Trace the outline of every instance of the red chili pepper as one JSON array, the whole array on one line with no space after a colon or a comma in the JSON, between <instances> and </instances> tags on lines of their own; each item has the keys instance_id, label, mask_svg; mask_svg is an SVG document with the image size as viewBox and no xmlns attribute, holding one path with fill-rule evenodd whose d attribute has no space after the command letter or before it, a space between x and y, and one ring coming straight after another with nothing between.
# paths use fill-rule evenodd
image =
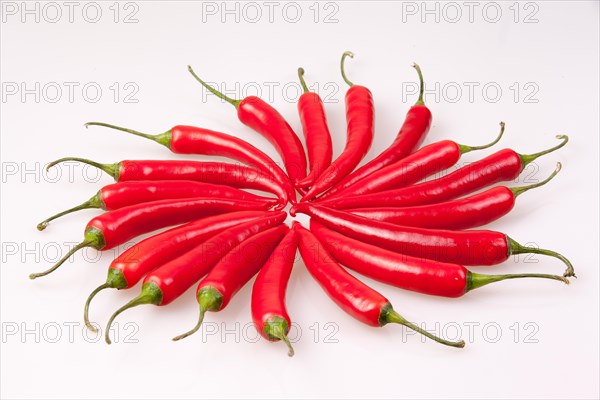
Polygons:
<instances>
[{"instance_id":1,"label":"red chili pepper","mask_svg":"<svg viewBox=\"0 0 600 400\"><path fill-rule=\"evenodd\" d=\"M489 144L478 146L465 146L449 140L440 141L426 146L400 160L374 172L353 184L349 184L344 189L327 191L318 201L323 202L337 198L358 196L408 186L420 181L429 176L454 166L462 155L471 151L489 148L498 142L503 135L505 124L500 122L501 130L497 138ZM334 189L340 188L339 184Z\"/></svg>"},{"instance_id":2,"label":"red chili pepper","mask_svg":"<svg viewBox=\"0 0 600 400\"><path fill-rule=\"evenodd\" d=\"M347 136L346 145L343 151L321 175L307 193L302 197L301 201L310 200L333 186L354 170L367 153L371 146L374 134L374 110L372 94L366 87L355 85L347 79L344 70L344 61L347 56L353 57L353 53L345 52L342 57L341 68L342 75L345 81L350 87L345 96L347 127Z\"/></svg>"},{"instance_id":3,"label":"red chili pepper","mask_svg":"<svg viewBox=\"0 0 600 400\"><path fill-rule=\"evenodd\" d=\"M195 181L229 186L239 188L254 189L273 193L280 199L278 209L285 207L288 202L288 194L278 182L258 170L244 166L217 162L203 162L184 160L125 160L117 163L109 164L98 163L87 159L71 157L67 157L51 162L46 168L48 169L59 163L67 161L76 161L91 165L102 170L119 182L132 181L145 181L180 180Z\"/></svg>"},{"instance_id":4,"label":"red chili pepper","mask_svg":"<svg viewBox=\"0 0 600 400\"><path fill-rule=\"evenodd\" d=\"M398 253L352 239L328 229L313 220L310 225L311 231L325 247L328 252L341 264L363 275L400 288L430 295L449 297L459 297L470 291L491 283L508 279L523 278L540 278L558 280L568 284L568 280L561 276L545 274L521 274L489 275L473 273L461 265L417 258Z\"/></svg>"},{"instance_id":5,"label":"red chili pepper","mask_svg":"<svg viewBox=\"0 0 600 400\"><path fill-rule=\"evenodd\" d=\"M105 186L88 200L81 204L52 216L37 225L38 230L44 230L52 220L79 210L96 208L108 211L114 210L128 206L154 201L170 199L178 199L200 197L209 197L235 199L251 201L272 201L274 206L278 200L263 197L227 186L193 181L133 181L116 183Z\"/></svg>"},{"instance_id":6,"label":"red chili pepper","mask_svg":"<svg viewBox=\"0 0 600 400\"><path fill-rule=\"evenodd\" d=\"M270 105L258 97L254 96L249 96L241 100L230 98L209 85L196 75L191 66L188 66L189 71L199 83L216 96L221 99L233 105L237 110L237 114L240 121L266 138L275 148L282 158L287 172L289 176L294 183L302 179L306 176L306 158L302 144L300 140L289 124L281 114ZM295 202L294 197L290 201Z\"/></svg>"},{"instance_id":7,"label":"red chili pepper","mask_svg":"<svg viewBox=\"0 0 600 400\"><path fill-rule=\"evenodd\" d=\"M263 223L269 226L276 223L282 223L287 214L280 212L242 211L213 216L194 221L147 238L128 249L110 263L106 282L91 292L85 304L84 311L84 320L87 327L93 331L97 331L89 321L88 313L91 300L102 290L112 288L119 290L133 287L147 274L163 264L190 250L211 237L225 230L250 221L257 223Z\"/></svg>"},{"instance_id":8,"label":"red chili pepper","mask_svg":"<svg viewBox=\"0 0 600 400\"><path fill-rule=\"evenodd\" d=\"M193 126L178 125L161 134L153 135L142 133L138 131L100 122L90 122L85 124L86 128L90 126L101 126L122 131L152 140L167 147L176 154L195 154L221 156L230 158L244 163L257 169L274 178L286 189L289 195L295 196L295 192L287 175L267 154L245 141L227 134Z\"/></svg>"},{"instance_id":9,"label":"red chili pepper","mask_svg":"<svg viewBox=\"0 0 600 400\"><path fill-rule=\"evenodd\" d=\"M568 266L563 276L575 276L573 266L565 257L554 251L523 246L501 232L486 230L471 230L461 231L439 230L401 226L383 222L375 221L353 214L307 203L301 203L289 210L292 217L298 212L306 214L317 221L330 228L349 237L403 254L437 261L459 263L465 265L495 265L507 260L510 256L516 254L533 253L546 255L558 258Z\"/></svg>"},{"instance_id":10,"label":"red chili pepper","mask_svg":"<svg viewBox=\"0 0 600 400\"><path fill-rule=\"evenodd\" d=\"M390 146L376 157L346 177L330 190L321 197L326 198L336 193L338 193L387 166L407 156L419 146L427 134L431 125L432 116L431 112L426 106L423 99L424 89L424 85L422 73L420 68L415 62L413 66L417 71L420 83L420 93L417 102L408 110L405 120L394 141Z\"/></svg>"},{"instance_id":11,"label":"red chili pepper","mask_svg":"<svg viewBox=\"0 0 600 400\"><path fill-rule=\"evenodd\" d=\"M303 189L310 187L325 170L330 166L332 159L332 142L330 132L328 127L323 103L320 96L314 92L310 92L304 80L304 69L299 67L298 71L299 79L304 92L300 97L298 103L298 110L304 133L310 167L310 172L306 177L298 182L296 186Z\"/></svg>"},{"instance_id":12,"label":"red chili pepper","mask_svg":"<svg viewBox=\"0 0 600 400\"><path fill-rule=\"evenodd\" d=\"M299 225L294 226L300 236L299 245L300 252L307 268L310 273L332 300L349 315L366 324L375 327L380 327L390 323L396 323L407 327L439 343L450 346L462 348L466 344L462 340L458 342L451 342L438 337L422 329L418 326L408 321L394 310L391 304L385 297L356 278L343 269L325 249L313 234Z\"/></svg>"},{"instance_id":13,"label":"red chili pepper","mask_svg":"<svg viewBox=\"0 0 600 400\"><path fill-rule=\"evenodd\" d=\"M558 163L557 168L551 176L541 182L527 186L510 188L505 186L499 186L471 196L446 202L419 206L395 208L362 208L345 211L373 220L391 223L399 225L426 228L461 230L485 225L500 218L510 212L514 206L517 197L528 190L542 186L551 180L560 170L562 164Z\"/></svg>"},{"instance_id":14,"label":"red chili pepper","mask_svg":"<svg viewBox=\"0 0 600 400\"><path fill-rule=\"evenodd\" d=\"M288 353L290 357L294 355L294 351L287 336L292 324L285 305L287 286L294 263L298 244L298 236L293 228L284 237L269 259L263 266L257 276L252 289L251 311L254 324L260 334L269 341L277 341L282 340L288 347Z\"/></svg>"},{"instance_id":15,"label":"red chili pepper","mask_svg":"<svg viewBox=\"0 0 600 400\"><path fill-rule=\"evenodd\" d=\"M504 149L440 178L418 184L413 186L353 197L343 197L324 200L320 204L328 207L346 209L352 208L383 207L402 207L436 203L453 199L473 192L498 182L515 180L526 165L543 155L563 147L568 141L568 136L560 135L556 138L563 139L562 143L550 149L531 155L521 155L510 149Z\"/></svg>"},{"instance_id":16,"label":"red chili pepper","mask_svg":"<svg viewBox=\"0 0 600 400\"><path fill-rule=\"evenodd\" d=\"M280 217L247 222L232 228L225 230L180 256L169 261L153 271L145 277L140 294L115 312L108 321L105 333L105 339L107 343L111 343L109 335L111 325L116 317L124 311L130 308L146 304L165 306L176 299L211 270L224 256L247 239L276 226L281 224L285 218L285 214L281 212Z\"/></svg>"},{"instance_id":17,"label":"red chili pepper","mask_svg":"<svg viewBox=\"0 0 600 400\"><path fill-rule=\"evenodd\" d=\"M34 279L51 273L63 264L72 254L83 248L90 247L100 250L108 250L124 243L137 236L166 227L176 225L207 216L229 212L249 210L266 210L272 206L272 202L254 202L228 199L206 198L193 198L195 199L164 200L134 205L107 212L90 220L85 228L83 241L74 247L60 260L51 268L43 272L30 274L30 279Z\"/></svg>"},{"instance_id":18,"label":"red chili pepper","mask_svg":"<svg viewBox=\"0 0 600 400\"><path fill-rule=\"evenodd\" d=\"M284 236L288 233L289 229L285 224L256 235L242 242L237 249L233 249L219 261L201 281L198 285L196 295L200 310L197 324L189 331L173 338L174 342L183 339L197 332L201 326L204 316L207 311L217 312L223 310L234 296L261 268L271 256L273 252Z\"/></svg>"}]
</instances>

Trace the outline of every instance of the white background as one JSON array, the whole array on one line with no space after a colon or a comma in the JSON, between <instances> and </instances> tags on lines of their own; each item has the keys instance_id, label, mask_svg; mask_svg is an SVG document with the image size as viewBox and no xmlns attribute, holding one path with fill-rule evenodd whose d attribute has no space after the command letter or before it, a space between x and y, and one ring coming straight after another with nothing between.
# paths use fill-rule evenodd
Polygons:
<instances>
[{"instance_id":1,"label":"white background","mask_svg":"<svg viewBox=\"0 0 600 400\"><path fill-rule=\"evenodd\" d=\"M67 5L58 3L62 16L56 23L56 9L38 3L39 16L24 13L21 3L3 2L1 53L2 258L1 281L2 356L1 395L6 398L363 397L489 397L598 398L598 2L500 2L501 15L496 23L495 6L476 2L471 17L466 3L427 3L434 14L423 14L423 3L362 2L354 1L315 5L307 1L290 6L277 2L270 22L268 5L257 3L263 17L256 23L256 6L228 3L237 13L224 15L222 2L206 4L187 2L138 2L128 5L99 2L102 15L96 24L93 6L77 3L70 23ZM65 155L82 156L105 162L139 158L174 158L167 150L155 144L99 128L85 130L81 124L90 120L107 121L150 132L161 132L177 124L194 124L235 134L278 157L265 140L238 122L232 107L206 94L185 70L191 63L200 75L238 94L255 94L257 88L287 117L298 133L296 67L304 66L309 84L318 84L322 95L332 95L326 106L337 153L343 148L345 133L343 98L345 89L337 68L344 49L357 53L348 64L349 78L372 89L377 107L376 137L369 158L389 145L416 96L407 92L417 81L410 62L419 61L425 75L434 122L426 142L448 139L475 145L487 142L497 133L498 121L505 120L508 128L501 145L527 153L554 146L556 134L568 133L572 141L563 149L538 161L516 184L545 178L560 160L565 168L551 184L522 196L512 214L490 226L520 241L558 250L571 259L580 277L568 287L552 281L514 280L483 288L460 299L437 298L406 292L365 279L389 298L399 312L432 330L438 322L453 337L459 328L468 345L461 351L408 335L397 325L374 330L349 318L328 299L298 261L289 286L288 308L302 332L293 360L287 357L282 343L255 342L249 314L249 287L244 288L223 313L207 315L206 322L219 332L174 343L169 338L189 328L198 314L193 289L167 308L144 306L123 314L119 323L133 322L111 347L86 335L81 324L82 303L89 292L105 279L106 268L116 253L109 251L98 260L94 249L77 255L52 276L29 282L28 273L47 268L67 246L81 240L83 226L96 212L88 210L53 223L44 233L34 227L45 216L85 200L111 179L95 181L93 172L76 165L72 177L64 168L60 179L40 173L45 163ZM473 268L478 272L563 272L558 260L538 256L511 260L497 267ZM138 287L128 291L102 293L92 305L92 318L104 325L110 313L138 292ZM495 150L466 155L463 161L472 161ZM297 6L303 12L298 22L292 23ZM35 92L22 97L21 84ZM137 329L127 344L121 336ZM62 87L62 98L56 99L56 86ZM131 12L135 23L122 23ZM71 100L67 85L76 85ZM92 87L103 89L98 100Z\"/></svg>"}]
</instances>

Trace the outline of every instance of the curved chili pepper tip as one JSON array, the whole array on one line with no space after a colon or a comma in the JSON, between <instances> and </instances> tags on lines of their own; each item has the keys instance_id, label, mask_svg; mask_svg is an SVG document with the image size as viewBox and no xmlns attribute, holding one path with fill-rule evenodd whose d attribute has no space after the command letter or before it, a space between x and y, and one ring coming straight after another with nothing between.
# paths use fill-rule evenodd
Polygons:
<instances>
[{"instance_id":1,"label":"curved chili pepper tip","mask_svg":"<svg viewBox=\"0 0 600 400\"><path fill-rule=\"evenodd\" d=\"M220 292L216 289L209 286L203 289L197 294L199 305L199 317L197 322L195 326L189 331L177 336L172 339L174 341L178 341L187 337L197 332L201 326L204 318L205 313L208 311L214 311L219 310L221 306L223 301L223 297Z\"/></svg>"},{"instance_id":2,"label":"curved chili pepper tip","mask_svg":"<svg viewBox=\"0 0 600 400\"><path fill-rule=\"evenodd\" d=\"M344 64L346 57L354 58L354 54L350 51L345 51L342 56L340 64L342 78L350 87L354 86L354 83L350 81L347 77L345 73Z\"/></svg>"},{"instance_id":3,"label":"curved chili pepper tip","mask_svg":"<svg viewBox=\"0 0 600 400\"><path fill-rule=\"evenodd\" d=\"M91 331L95 333L98 332L97 328L90 323L89 316L89 308L91 301L99 292L103 290L112 287L108 283L104 283L92 291L88 297L85 303L84 308L84 322L86 327Z\"/></svg>"},{"instance_id":4,"label":"curved chili pepper tip","mask_svg":"<svg viewBox=\"0 0 600 400\"><path fill-rule=\"evenodd\" d=\"M110 318L106 326L105 335L105 340L107 344L111 344L110 335L110 329L115 318L124 311L126 310L140 305L149 304L159 305L162 301L163 294L159 287L154 282L146 282L143 286L140 294L129 302L117 310Z\"/></svg>"},{"instance_id":5,"label":"curved chili pepper tip","mask_svg":"<svg viewBox=\"0 0 600 400\"><path fill-rule=\"evenodd\" d=\"M307 186L305 183L313 180L307 180L307 178L304 178L296 183L296 190L301 194L299 195L304 196L307 192L306 187L312 183L311 181Z\"/></svg>"},{"instance_id":6,"label":"curved chili pepper tip","mask_svg":"<svg viewBox=\"0 0 600 400\"><path fill-rule=\"evenodd\" d=\"M172 135L170 130L163 133L153 135L140 132L132 129L126 128L119 126L101 122L89 122L83 125L87 128L86 129L90 126L99 126L121 131L128 133L151 140L170 148L171 144Z\"/></svg>"},{"instance_id":7,"label":"curved chili pepper tip","mask_svg":"<svg viewBox=\"0 0 600 400\"><path fill-rule=\"evenodd\" d=\"M200 78L194 71L190 65L188 65L188 70L197 81L213 94L223 100L233 105L237 110L242 100L231 98L215 89Z\"/></svg>"},{"instance_id":8,"label":"curved chili pepper tip","mask_svg":"<svg viewBox=\"0 0 600 400\"><path fill-rule=\"evenodd\" d=\"M500 122L500 132L496 138L491 142L487 144L478 146L470 146L459 144L458 145L461 154L463 154L467 153L471 151L486 149L498 143L503 136L505 129L505 124L504 122Z\"/></svg>"},{"instance_id":9,"label":"curved chili pepper tip","mask_svg":"<svg viewBox=\"0 0 600 400\"><path fill-rule=\"evenodd\" d=\"M293 221L292 224L292 229L298 229L302 228L302 224L301 223L297 221Z\"/></svg>"},{"instance_id":10,"label":"curved chili pepper tip","mask_svg":"<svg viewBox=\"0 0 600 400\"><path fill-rule=\"evenodd\" d=\"M549 177L542 181L537 183L526 186L516 187L512 188L508 188L512 191L515 198L527 191L535 188L543 186L555 177L560 171L562 167L562 163L558 162L556 168L552 174Z\"/></svg>"}]
</instances>

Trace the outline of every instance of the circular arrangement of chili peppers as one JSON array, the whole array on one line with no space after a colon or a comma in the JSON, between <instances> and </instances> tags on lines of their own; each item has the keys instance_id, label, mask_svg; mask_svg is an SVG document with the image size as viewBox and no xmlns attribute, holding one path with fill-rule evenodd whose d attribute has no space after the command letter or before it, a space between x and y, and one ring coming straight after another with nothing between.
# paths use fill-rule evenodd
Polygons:
<instances>
[{"instance_id":1,"label":"circular arrangement of chili peppers","mask_svg":"<svg viewBox=\"0 0 600 400\"><path fill-rule=\"evenodd\" d=\"M298 111L308 152L286 119L270 105L255 95L235 100L215 90L188 67L190 74L210 92L236 107L240 122L268 139L283 159L283 169L263 151L235 136L199 127L178 125L163 133L152 135L102 122L90 122L84 125L107 127L155 141L177 154L218 155L244 164L182 160L126 160L110 165L72 156L49 163L47 169L63 161L77 161L97 167L116 179L84 203L45 219L36 227L43 231L54 219L82 209L95 208L107 211L89 221L84 230L84 240L48 270L30 275L31 280L48 274L59 268L73 253L87 246L100 250L112 249L140 235L172 227L138 242L110 263L106 281L93 290L84 305L84 322L90 330L97 331L89 316L91 301L103 289L129 289L142 280L141 292L110 317L104 334L110 345L110 326L121 312L143 304L168 305L197 282L198 321L191 330L172 339L179 340L198 332L207 311L222 311L236 293L256 275L252 290L251 311L256 330L267 340L285 342L290 356L295 354L287 334L293 325L284 300L298 250L309 273L337 305L360 322L377 327L392 323L404 325L441 344L464 348L464 341L451 342L429 333L397 313L386 298L345 269L403 289L436 296L457 297L494 282L518 278L544 278L568 283L576 275L570 261L556 251L524 246L502 232L472 229L495 221L510 212L520 194L548 183L561 170L561 164L542 182L520 187L490 186L516 179L526 166L539 157L565 146L568 136L556 136L562 142L550 149L525 155L506 148L436 179L421 181L456 165L462 154L491 147L502 138L506 126L501 122L499 135L487 145L466 146L447 139L420 147L431 125L433 115L423 101L424 83L420 67L414 63L420 82L420 93L390 147L357 169L370 148L375 134L375 111L372 93L364 86L356 85L345 75L345 60L354 54L346 51L341 58L341 76L349 86L345 96L347 128L345 149L333 159L332 140L323 103L319 95L308 90L302 67L297 71L303 93L298 100ZM535 253L558 258L567 266L563 275L532 273L489 275L472 272L464 266L492 266L506 261L512 254ZM288 215L283 209L291 202L290 216L300 213L310 216L309 230L295 220L290 228L284 222ZM247 189L265 192L267 196L250 193Z\"/></svg>"}]
</instances>

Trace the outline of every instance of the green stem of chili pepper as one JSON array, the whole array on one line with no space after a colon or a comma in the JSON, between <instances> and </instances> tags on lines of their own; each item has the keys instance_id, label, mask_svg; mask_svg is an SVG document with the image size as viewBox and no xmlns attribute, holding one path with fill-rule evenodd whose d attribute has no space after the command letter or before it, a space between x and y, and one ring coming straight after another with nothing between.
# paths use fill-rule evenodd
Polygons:
<instances>
[{"instance_id":1,"label":"green stem of chili pepper","mask_svg":"<svg viewBox=\"0 0 600 400\"><path fill-rule=\"evenodd\" d=\"M99 286L93 291L90 294L86 300L84 307L84 321L86 326L93 332L97 332L97 330L91 323L89 319L89 310L90 304L94 297L101 291L109 288L118 290L123 289L127 287L127 282L123 272L117 269L110 268L108 272L108 276L105 283Z\"/></svg>"},{"instance_id":2,"label":"green stem of chili pepper","mask_svg":"<svg viewBox=\"0 0 600 400\"><path fill-rule=\"evenodd\" d=\"M92 247L98 250L102 249L105 245L104 237L101 231L95 228L91 227L85 231L84 240L80 243L75 246L66 254L53 266L49 269L45 271L37 273L33 273L28 276L31 280L47 275L51 273L57 269L75 253L81 249L88 247Z\"/></svg>"},{"instance_id":3,"label":"green stem of chili pepper","mask_svg":"<svg viewBox=\"0 0 600 400\"><path fill-rule=\"evenodd\" d=\"M110 328L116 317L124 311L131 308L141 305L150 304L159 305L162 301L162 292L156 284L152 282L144 283L140 294L129 302L117 310L110 318L107 324L105 334L105 340L107 344L111 344L110 335Z\"/></svg>"},{"instance_id":4,"label":"green stem of chili pepper","mask_svg":"<svg viewBox=\"0 0 600 400\"><path fill-rule=\"evenodd\" d=\"M196 80L200 83L208 90L213 94L219 98L233 105L237 110L242 100L232 98L220 92L208 84L199 77L194 71L191 66L188 65L188 70Z\"/></svg>"},{"instance_id":5,"label":"green stem of chili pepper","mask_svg":"<svg viewBox=\"0 0 600 400\"><path fill-rule=\"evenodd\" d=\"M417 72L419 78L420 86L419 97L415 105L424 105L424 79L420 67L417 63L413 63L413 68L415 68Z\"/></svg>"},{"instance_id":6,"label":"green stem of chili pepper","mask_svg":"<svg viewBox=\"0 0 600 400\"><path fill-rule=\"evenodd\" d=\"M549 177L542 181L537 183L525 186L510 188L508 188L512 191L515 198L529 190L539 187L543 186L551 180L558 174L562 167L562 165L559 161L555 170Z\"/></svg>"},{"instance_id":7,"label":"green stem of chili pepper","mask_svg":"<svg viewBox=\"0 0 600 400\"><path fill-rule=\"evenodd\" d=\"M354 86L354 83L350 81L347 77L345 73L344 65L346 57L354 58L354 54L349 51L347 51L343 53L340 64L341 74L343 79L350 87Z\"/></svg>"},{"instance_id":8,"label":"green stem of chili pepper","mask_svg":"<svg viewBox=\"0 0 600 400\"><path fill-rule=\"evenodd\" d=\"M79 205L66 210L56 214L48 218L41 222L37 226L37 230L41 231L47 228L48 224L52 221L60 217L80 210L87 209L93 209L91 208L101 209L105 210L105 206L100 194L100 192L93 196L93 197Z\"/></svg>"},{"instance_id":9,"label":"green stem of chili pepper","mask_svg":"<svg viewBox=\"0 0 600 400\"><path fill-rule=\"evenodd\" d=\"M84 319L85 325L89 330L93 332L97 332L97 331L96 327L92 325L89 319L89 307L92 299L101 291L105 289L107 289L111 287L108 283L104 283L93 290L87 299L85 303L84 310Z\"/></svg>"},{"instance_id":10,"label":"green stem of chili pepper","mask_svg":"<svg viewBox=\"0 0 600 400\"><path fill-rule=\"evenodd\" d=\"M496 138L491 142L487 144L479 146L470 146L461 144L457 144L460 150L461 155L469 152L472 151L485 149L491 147L500 141L500 140L503 136L505 129L505 124L504 122L500 122L500 128L501 126L500 132Z\"/></svg>"},{"instance_id":11,"label":"green stem of chili pepper","mask_svg":"<svg viewBox=\"0 0 600 400\"><path fill-rule=\"evenodd\" d=\"M465 346L465 342L462 340L455 342L449 341L441 338L434 335L414 324L410 322L403 317L392 308L391 304L388 304L382 308L380 316L379 321L382 327L388 323L394 323L402 325L411 329L439 343L449 346L453 347L462 348Z\"/></svg>"},{"instance_id":12,"label":"green stem of chili pepper","mask_svg":"<svg viewBox=\"0 0 600 400\"><path fill-rule=\"evenodd\" d=\"M199 309L199 318L197 324L189 331L183 334L177 336L172 339L173 341L177 341L185 338L193 334L199 330L203 322L204 316L207 311L216 311L220 309L222 304L223 298L220 292L216 289L209 286L204 288L198 293Z\"/></svg>"},{"instance_id":13,"label":"green stem of chili pepper","mask_svg":"<svg viewBox=\"0 0 600 400\"><path fill-rule=\"evenodd\" d=\"M119 178L119 163L108 164L104 164L93 161L88 159L75 157L65 157L54 161L50 163L46 166L46 170L48 170L54 166L60 163L68 161L75 161L83 163L89 165L93 166L103 171L115 179L117 182Z\"/></svg>"},{"instance_id":14,"label":"green stem of chili pepper","mask_svg":"<svg viewBox=\"0 0 600 400\"><path fill-rule=\"evenodd\" d=\"M566 277L576 277L572 263L565 257L561 254L552 250L544 249L533 247L524 246L520 244L511 238L507 236L507 240L509 249L509 255L525 254L530 253L539 254L557 258L566 264L567 268L562 276Z\"/></svg>"},{"instance_id":15,"label":"green stem of chili pepper","mask_svg":"<svg viewBox=\"0 0 600 400\"><path fill-rule=\"evenodd\" d=\"M290 341L286 334L290 330L287 322L285 319L278 316L274 316L265 322L264 329L265 334L270 338L283 341L288 348L288 356L293 357L295 353Z\"/></svg>"},{"instance_id":16,"label":"green stem of chili pepper","mask_svg":"<svg viewBox=\"0 0 600 400\"><path fill-rule=\"evenodd\" d=\"M299 69L298 67L298 75L300 83L304 93L310 92L309 91L309 89L304 79L304 75L305 71L301 66Z\"/></svg>"},{"instance_id":17,"label":"green stem of chili pepper","mask_svg":"<svg viewBox=\"0 0 600 400\"><path fill-rule=\"evenodd\" d=\"M470 291L492 283L510 279L529 278L539 278L557 280L566 284L570 283L568 279L564 277L555 275L547 274L530 273L516 274L492 275L479 274L469 271L467 275L467 284L465 292L469 292Z\"/></svg>"},{"instance_id":18,"label":"green stem of chili pepper","mask_svg":"<svg viewBox=\"0 0 600 400\"><path fill-rule=\"evenodd\" d=\"M90 126L100 126L125 132L141 137L154 141L168 148L170 148L172 138L172 134L171 130L158 134L153 135L144 133L131 129L111 124L99 122L89 122L83 125L87 128Z\"/></svg>"},{"instance_id":19,"label":"green stem of chili pepper","mask_svg":"<svg viewBox=\"0 0 600 400\"><path fill-rule=\"evenodd\" d=\"M549 149L532 154L521 154L519 155L521 159L522 163L522 169L527 165L532 162L536 159L544 155L555 151L561 148L567 144L570 138L566 135L556 135L556 138L563 141L561 143Z\"/></svg>"}]
</instances>

